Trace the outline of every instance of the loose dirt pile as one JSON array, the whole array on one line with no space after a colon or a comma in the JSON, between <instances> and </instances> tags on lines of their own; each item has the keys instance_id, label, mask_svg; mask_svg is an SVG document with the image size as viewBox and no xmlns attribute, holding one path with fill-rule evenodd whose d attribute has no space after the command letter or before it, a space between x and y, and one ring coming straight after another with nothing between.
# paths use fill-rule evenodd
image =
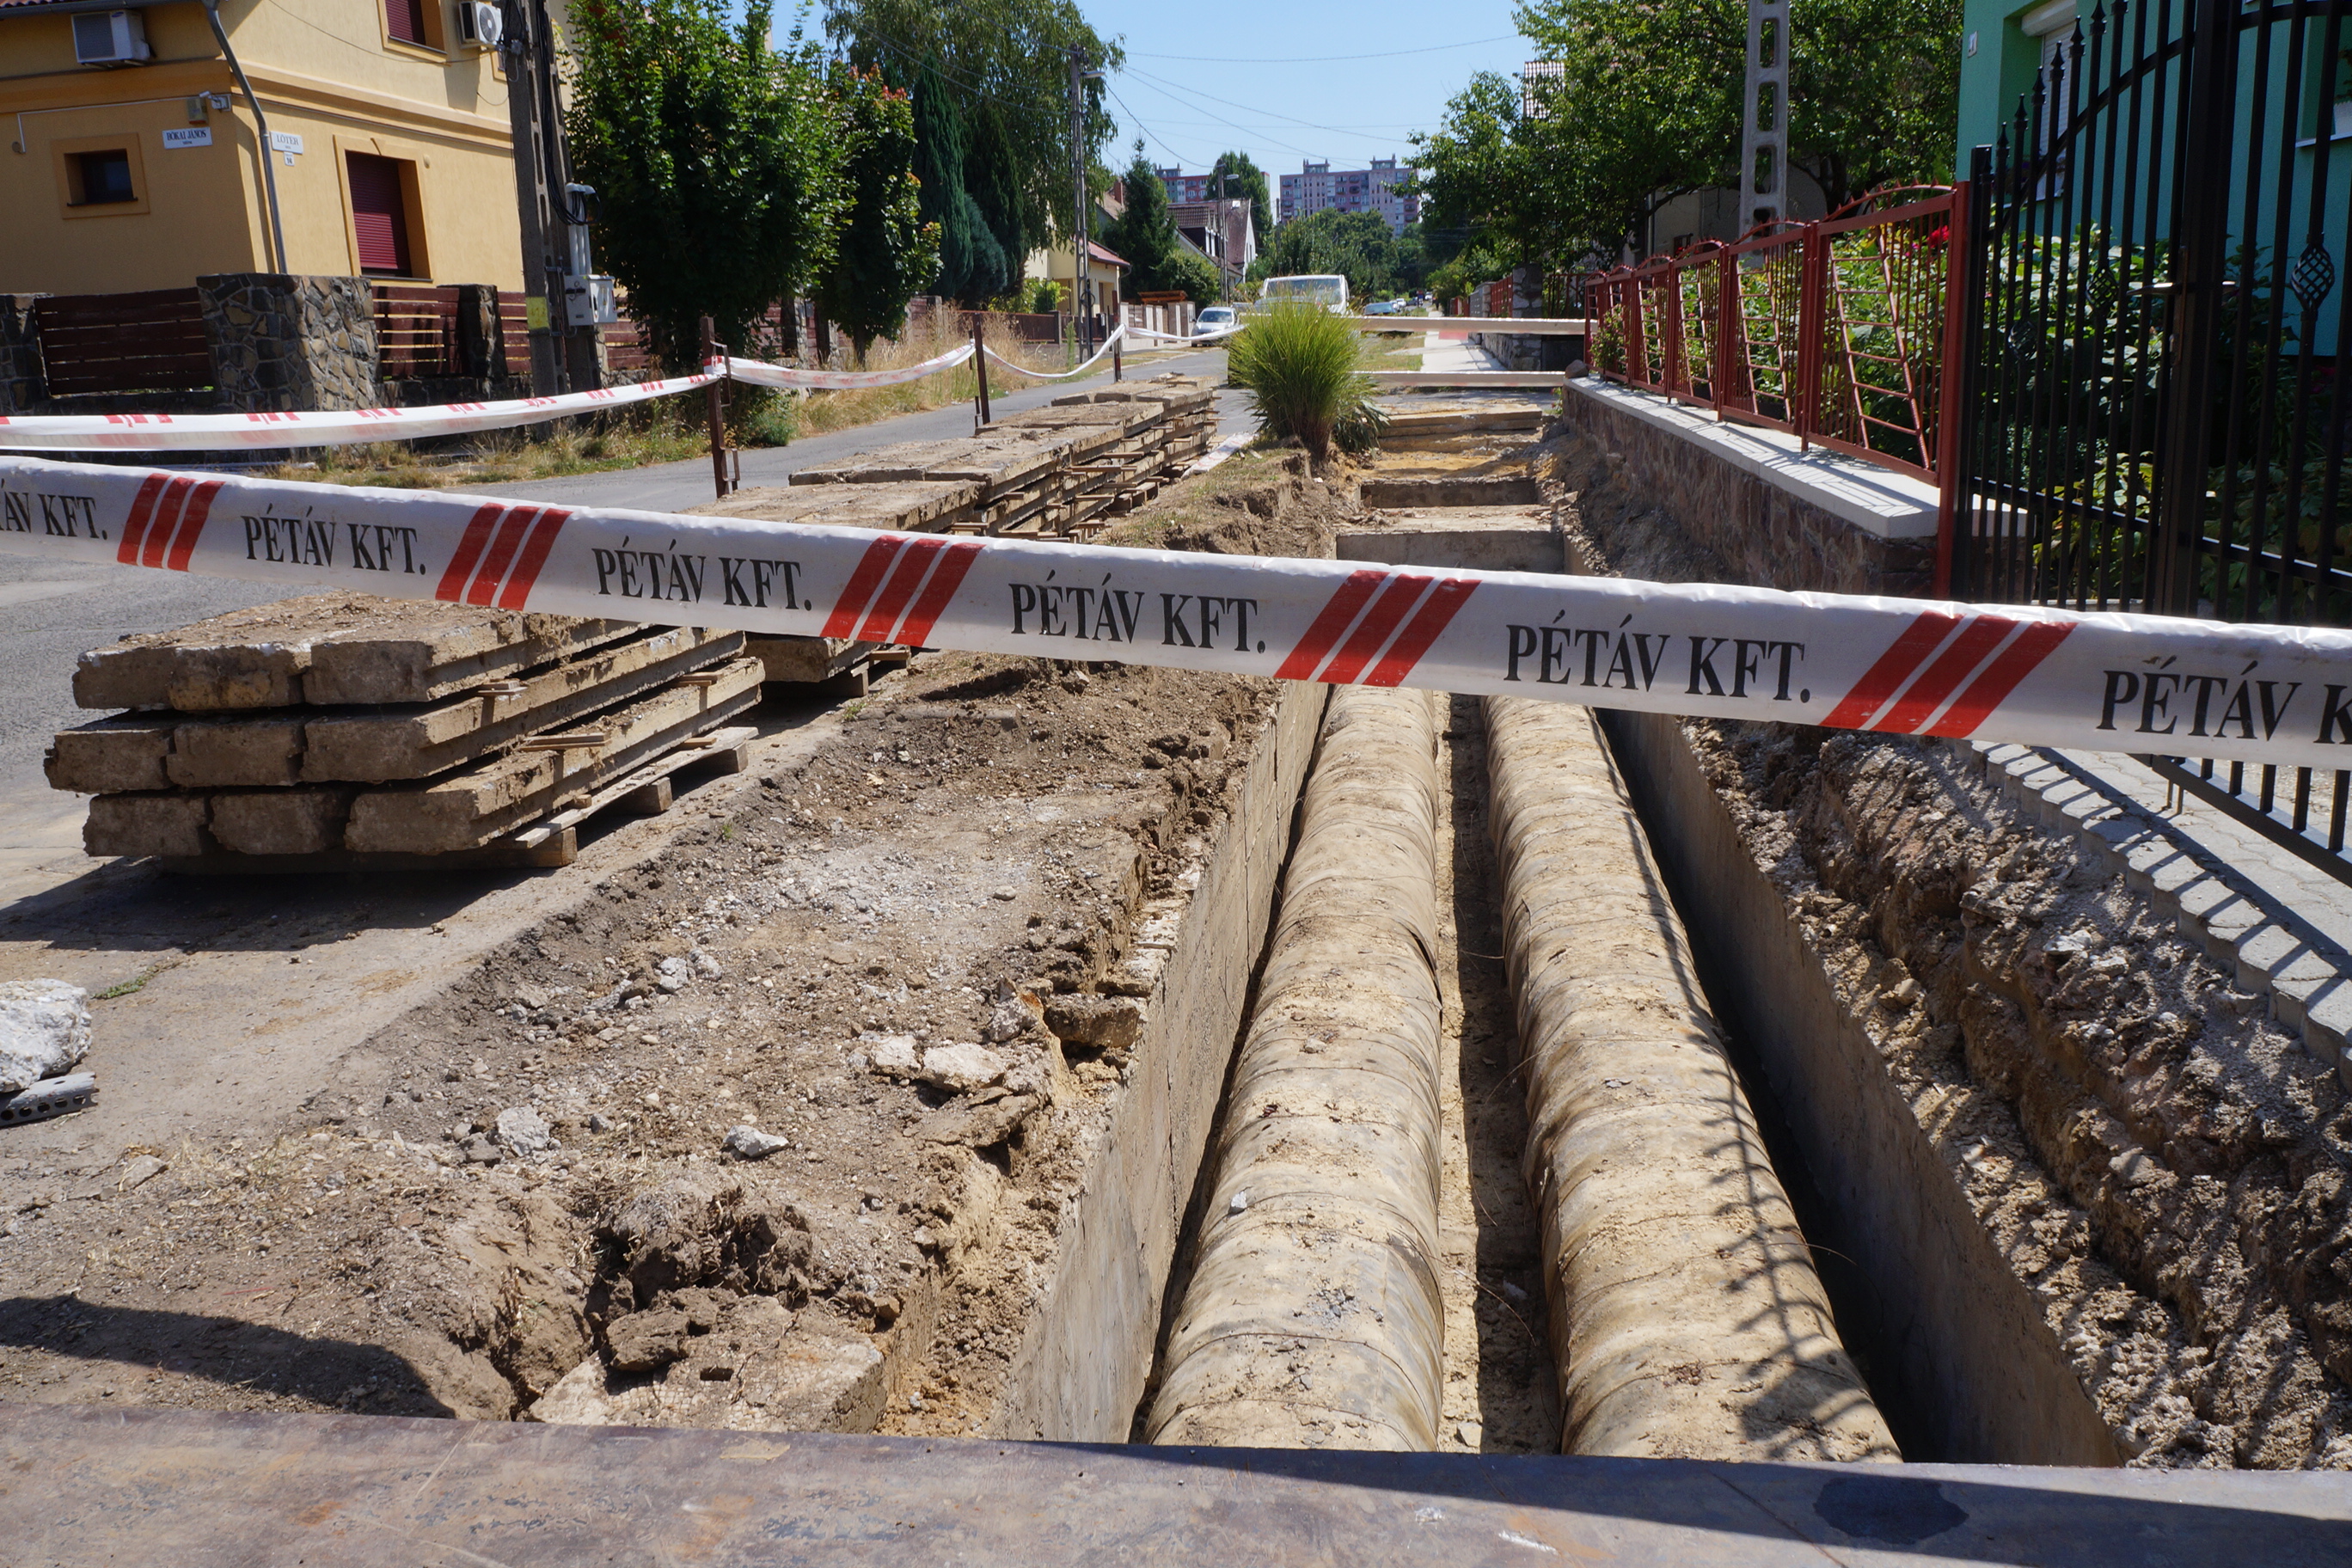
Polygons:
<instances>
[{"instance_id":1,"label":"loose dirt pile","mask_svg":"<svg viewBox=\"0 0 2352 1568\"><path fill-rule=\"evenodd\" d=\"M771 1427L964 1432L985 1427L1092 1146L1123 1089L1139 1018L1133 948L1145 903L1189 886L1223 812L1229 773L1272 704L1272 683L1169 671L929 654L884 688L805 765L751 779L660 855L593 887L549 879L549 917L349 1055L299 1121L256 1139L99 1152L79 1164L0 1157L0 1389L15 1399ZM1283 458L1239 460L1173 489L1108 540L1234 552L1321 553L1349 498Z\"/></svg>"},{"instance_id":2,"label":"loose dirt pile","mask_svg":"<svg viewBox=\"0 0 2352 1568\"><path fill-rule=\"evenodd\" d=\"M2352 1111L2335 1075L2081 845L2021 816L1969 763L1965 747L1787 727L1704 722L1683 727L1745 839L2001 1253L2032 1292L2125 1453L2139 1465L2352 1466ZM1593 569L1665 581L1728 580L1722 565L1614 479L1608 458L1561 442L1547 452L1565 528Z\"/></svg>"}]
</instances>

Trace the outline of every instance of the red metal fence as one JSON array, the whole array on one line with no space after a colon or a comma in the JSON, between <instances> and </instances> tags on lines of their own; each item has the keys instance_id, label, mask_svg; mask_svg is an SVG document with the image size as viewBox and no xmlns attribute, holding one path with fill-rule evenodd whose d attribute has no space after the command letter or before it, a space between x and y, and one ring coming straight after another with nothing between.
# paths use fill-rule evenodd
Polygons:
<instances>
[{"instance_id":1,"label":"red metal fence","mask_svg":"<svg viewBox=\"0 0 2352 1568\"><path fill-rule=\"evenodd\" d=\"M1958 281L1968 186L1906 187L1871 193L1821 221L1762 224L1731 245L1712 241L1588 279L1585 296L1598 329L1587 354L1594 369L1610 378L1713 409L1719 417L1783 429L1801 438L1939 483L1953 468L1958 378L1944 369L1958 363L1963 300Z\"/></svg>"},{"instance_id":2,"label":"red metal fence","mask_svg":"<svg viewBox=\"0 0 2352 1568\"><path fill-rule=\"evenodd\" d=\"M215 374L196 289L192 288L86 296L47 296L38 300L33 315L49 395L201 389L213 385Z\"/></svg>"}]
</instances>

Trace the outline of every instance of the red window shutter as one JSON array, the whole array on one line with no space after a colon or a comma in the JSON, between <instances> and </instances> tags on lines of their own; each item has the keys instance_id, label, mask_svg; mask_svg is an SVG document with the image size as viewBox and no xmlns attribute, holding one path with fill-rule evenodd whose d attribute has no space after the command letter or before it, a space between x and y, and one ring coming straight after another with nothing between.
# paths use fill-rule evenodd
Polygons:
<instances>
[{"instance_id":1,"label":"red window shutter","mask_svg":"<svg viewBox=\"0 0 2352 1568\"><path fill-rule=\"evenodd\" d=\"M347 154L348 174L361 270L364 273L385 273L405 276L411 273L400 167L394 160L357 153Z\"/></svg>"},{"instance_id":2,"label":"red window shutter","mask_svg":"<svg viewBox=\"0 0 2352 1568\"><path fill-rule=\"evenodd\" d=\"M418 45L430 47L425 31L425 0L384 0L389 35L394 38Z\"/></svg>"}]
</instances>

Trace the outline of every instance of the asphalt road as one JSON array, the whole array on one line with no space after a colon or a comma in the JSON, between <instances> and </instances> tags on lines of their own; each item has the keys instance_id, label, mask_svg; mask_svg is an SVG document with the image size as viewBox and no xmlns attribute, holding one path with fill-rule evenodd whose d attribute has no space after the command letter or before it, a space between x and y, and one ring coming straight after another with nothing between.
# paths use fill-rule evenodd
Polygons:
<instances>
[{"instance_id":1,"label":"asphalt road","mask_svg":"<svg viewBox=\"0 0 2352 1568\"><path fill-rule=\"evenodd\" d=\"M710 464L707 458L595 474L479 487L481 494L562 504L674 510L709 501L713 495ZM974 427L971 405L961 404L845 430L809 437L780 447L746 450L740 454L740 479L745 487L783 485L798 468L826 466L887 444L970 437ZM1223 376L1224 352L1213 350L1193 353L1129 358L1129 380L1171 373ZM1108 370L1079 381L1049 383L992 398L992 413L1002 416L1043 406L1078 389L1098 389L1110 384ZM1252 427L1241 392L1229 389L1218 393L1219 436Z\"/></svg>"},{"instance_id":2,"label":"asphalt road","mask_svg":"<svg viewBox=\"0 0 2352 1568\"><path fill-rule=\"evenodd\" d=\"M0 686L0 872L78 845L82 797L49 791L41 771L41 758L53 732L94 717L73 704L70 680L79 654L131 634L173 628L223 612L289 596L287 588L136 568L55 563L0 552L0 658L14 676ZM577 504L674 510L711 499L709 463L701 460L487 488L481 493ZM791 472L898 442L969 436L971 409L958 405L742 454L742 478L746 485L782 484ZM1223 375L1222 350L1129 362L1138 378L1170 372ZM993 400L996 409L1013 413L1045 405L1077 387L1108 384L1108 373L1076 383L1050 383ZM1220 435L1251 427L1240 393L1219 393Z\"/></svg>"}]
</instances>

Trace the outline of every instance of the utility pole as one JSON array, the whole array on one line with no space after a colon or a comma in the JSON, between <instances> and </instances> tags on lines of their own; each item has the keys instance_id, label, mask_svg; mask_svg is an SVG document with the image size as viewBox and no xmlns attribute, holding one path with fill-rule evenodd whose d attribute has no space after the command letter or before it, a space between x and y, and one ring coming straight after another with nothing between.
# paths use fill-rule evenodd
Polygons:
<instances>
[{"instance_id":1,"label":"utility pole","mask_svg":"<svg viewBox=\"0 0 2352 1568\"><path fill-rule=\"evenodd\" d=\"M1085 151L1083 83L1086 74L1082 46L1074 43L1068 47L1070 140L1074 192L1072 244L1074 272L1074 321L1080 338L1078 358L1081 362L1092 354L1090 270L1090 226L1088 223Z\"/></svg>"},{"instance_id":2,"label":"utility pole","mask_svg":"<svg viewBox=\"0 0 2352 1568\"><path fill-rule=\"evenodd\" d=\"M528 315L533 395L547 396L563 390L562 323L556 319L563 310L562 260L551 247L555 216L548 181L547 139L551 133L541 105L540 60L547 31L541 0L505 0L499 49L506 77L516 179L524 292Z\"/></svg>"},{"instance_id":3,"label":"utility pole","mask_svg":"<svg viewBox=\"0 0 2352 1568\"><path fill-rule=\"evenodd\" d=\"M1786 209L1786 142L1789 37L1788 0L1748 0L1748 29L1740 206L1738 231L1784 216Z\"/></svg>"}]
</instances>

